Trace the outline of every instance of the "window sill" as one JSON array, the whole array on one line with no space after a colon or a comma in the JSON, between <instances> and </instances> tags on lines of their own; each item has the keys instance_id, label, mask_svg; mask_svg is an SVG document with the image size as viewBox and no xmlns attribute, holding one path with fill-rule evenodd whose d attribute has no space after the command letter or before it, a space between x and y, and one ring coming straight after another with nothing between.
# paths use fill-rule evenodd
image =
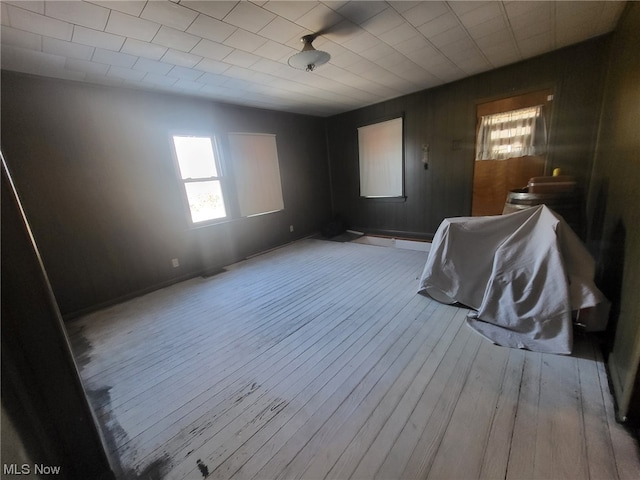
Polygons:
<instances>
[{"instance_id":1,"label":"window sill","mask_svg":"<svg viewBox=\"0 0 640 480\"><path fill-rule=\"evenodd\" d=\"M360 200L370 202L393 203L402 203L406 202L407 198L406 196L396 197L362 197L361 195Z\"/></svg>"}]
</instances>

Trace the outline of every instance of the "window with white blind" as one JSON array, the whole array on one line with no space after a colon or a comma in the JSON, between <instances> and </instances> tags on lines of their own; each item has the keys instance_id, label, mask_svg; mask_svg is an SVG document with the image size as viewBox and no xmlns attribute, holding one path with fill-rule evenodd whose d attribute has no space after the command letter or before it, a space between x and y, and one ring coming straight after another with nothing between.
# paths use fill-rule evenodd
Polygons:
<instances>
[{"instance_id":1,"label":"window with white blind","mask_svg":"<svg viewBox=\"0 0 640 480\"><path fill-rule=\"evenodd\" d=\"M240 213L244 217L266 214L284 209L276 140L275 134L241 133L229 133L228 137L231 156L234 168Z\"/></svg>"},{"instance_id":2,"label":"window with white blind","mask_svg":"<svg viewBox=\"0 0 640 480\"><path fill-rule=\"evenodd\" d=\"M359 165L360 177L360 196L370 198L403 197L403 118L399 117L391 120L361 127L358 130Z\"/></svg>"},{"instance_id":3,"label":"window with white blind","mask_svg":"<svg viewBox=\"0 0 640 480\"><path fill-rule=\"evenodd\" d=\"M192 224L200 224L226 218L227 214L223 193L221 171L214 139L210 137L182 136L173 136L173 144L186 199L189 208Z\"/></svg>"},{"instance_id":4,"label":"window with white blind","mask_svg":"<svg viewBox=\"0 0 640 480\"><path fill-rule=\"evenodd\" d=\"M477 138L476 153L476 160L499 160L527 156L541 155L545 153L547 137L545 119L543 113L543 107L541 105L506 112L482 116L480 122Z\"/></svg>"}]
</instances>

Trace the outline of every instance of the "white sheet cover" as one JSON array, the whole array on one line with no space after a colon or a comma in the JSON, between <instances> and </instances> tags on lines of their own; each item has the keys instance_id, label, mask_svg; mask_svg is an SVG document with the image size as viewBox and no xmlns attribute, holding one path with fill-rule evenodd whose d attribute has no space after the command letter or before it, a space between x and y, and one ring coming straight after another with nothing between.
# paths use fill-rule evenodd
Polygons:
<instances>
[{"instance_id":1,"label":"white sheet cover","mask_svg":"<svg viewBox=\"0 0 640 480\"><path fill-rule=\"evenodd\" d=\"M419 293L435 288L476 311L469 314L467 324L498 345L550 353L570 354L572 347L572 310L593 307L607 301L593 282L595 267L594 261L578 237L561 217L545 206L540 206L501 216L446 218L437 230L419 285ZM593 316L587 330L602 330L606 325L606 319Z\"/></svg>"}]
</instances>

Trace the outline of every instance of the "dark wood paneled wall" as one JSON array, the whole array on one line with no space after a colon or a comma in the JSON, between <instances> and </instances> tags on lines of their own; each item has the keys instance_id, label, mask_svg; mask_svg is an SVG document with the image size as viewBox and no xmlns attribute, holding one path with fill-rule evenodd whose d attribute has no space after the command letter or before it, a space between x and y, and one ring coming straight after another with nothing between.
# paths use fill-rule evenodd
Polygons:
<instances>
[{"instance_id":1,"label":"dark wood paneled wall","mask_svg":"<svg viewBox=\"0 0 640 480\"><path fill-rule=\"evenodd\" d=\"M2 72L2 148L32 226L62 313L71 314L105 304L234 262L247 256L288 242L319 230L331 216L329 180L324 120L319 118L219 104L204 100L131 90L100 87ZM189 226L173 161L170 135L177 133L219 135L225 147L226 132L273 132L277 137L285 210L277 213L193 229ZM179 258L180 267L172 268L171 258Z\"/></svg>"},{"instance_id":2,"label":"dark wood paneled wall","mask_svg":"<svg viewBox=\"0 0 640 480\"><path fill-rule=\"evenodd\" d=\"M334 214L341 214L351 226L369 231L430 237L445 217L470 215L473 179L476 107L479 103L551 87L555 93L551 123L549 162L550 168L561 167L564 174L575 175L585 190L589 181L596 139L609 37L602 37L581 44L439 87L328 118L328 132ZM405 115L405 170L406 202L396 202L359 198L357 127L397 113ZM425 170L421 162L423 144L431 145L429 169Z\"/></svg>"},{"instance_id":3,"label":"dark wood paneled wall","mask_svg":"<svg viewBox=\"0 0 640 480\"><path fill-rule=\"evenodd\" d=\"M611 48L611 55L605 89L601 125L587 212L593 220L590 226L588 244L597 259L601 288L612 303L604 354L611 352L608 361L610 376L617 400L619 418L627 417L640 429L640 311L640 300L638 296L640 289L640 55L640 3L629 1L613 37Z\"/></svg>"},{"instance_id":4,"label":"dark wood paneled wall","mask_svg":"<svg viewBox=\"0 0 640 480\"><path fill-rule=\"evenodd\" d=\"M102 443L67 343L61 317L56 305L37 251L33 243L9 179L2 167L1 200L2 236L1 251L2 267L1 271L2 317L1 329L2 375L2 406L14 426L19 438L9 436L4 421L2 425L3 465L18 464L18 472L22 471L23 458L12 458L7 442L20 442L32 463L27 465L34 479L34 464L61 467L60 478L73 479L101 479L113 478Z\"/></svg>"}]
</instances>

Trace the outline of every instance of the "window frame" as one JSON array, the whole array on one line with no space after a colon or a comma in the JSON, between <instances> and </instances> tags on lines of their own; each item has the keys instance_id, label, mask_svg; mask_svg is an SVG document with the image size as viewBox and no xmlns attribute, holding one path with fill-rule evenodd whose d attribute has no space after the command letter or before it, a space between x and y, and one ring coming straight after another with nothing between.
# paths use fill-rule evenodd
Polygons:
<instances>
[{"instance_id":1,"label":"window frame","mask_svg":"<svg viewBox=\"0 0 640 480\"><path fill-rule=\"evenodd\" d=\"M222 156L223 152L217 135L209 132L172 132L169 136L176 177L181 186L181 194L184 212L191 228L199 228L230 221L232 218L230 197L227 186L228 176L224 164ZM183 179L175 143L174 137L208 138L211 144L217 176L191 178ZM186 185L190 183L203 183L201 182L214 181L219 182L225 212L225 216L196 222L194 221L188 197Z\"/></svg>"},{"instance_id":2,"label":"window frame","mask_svg":"<svg viewBox=\"0 0 640 480\"><path fill-rule=\"evenodd\" d=\"M356 129L356 153L358 160L358 193L360 199L369 202L402 202L407 200L406 191L406 120L404 112L400 112L383 116L376 119L360 125ZM379 196L364 196L362 192L362 185L361 168L362 160L360 154L360 146L359 129L361 128L391 121L397 119L401 119L401 143L400 148L401 156L400 160L401 178L401 191L400 195Z\"/></svg>"}]
</instances>

